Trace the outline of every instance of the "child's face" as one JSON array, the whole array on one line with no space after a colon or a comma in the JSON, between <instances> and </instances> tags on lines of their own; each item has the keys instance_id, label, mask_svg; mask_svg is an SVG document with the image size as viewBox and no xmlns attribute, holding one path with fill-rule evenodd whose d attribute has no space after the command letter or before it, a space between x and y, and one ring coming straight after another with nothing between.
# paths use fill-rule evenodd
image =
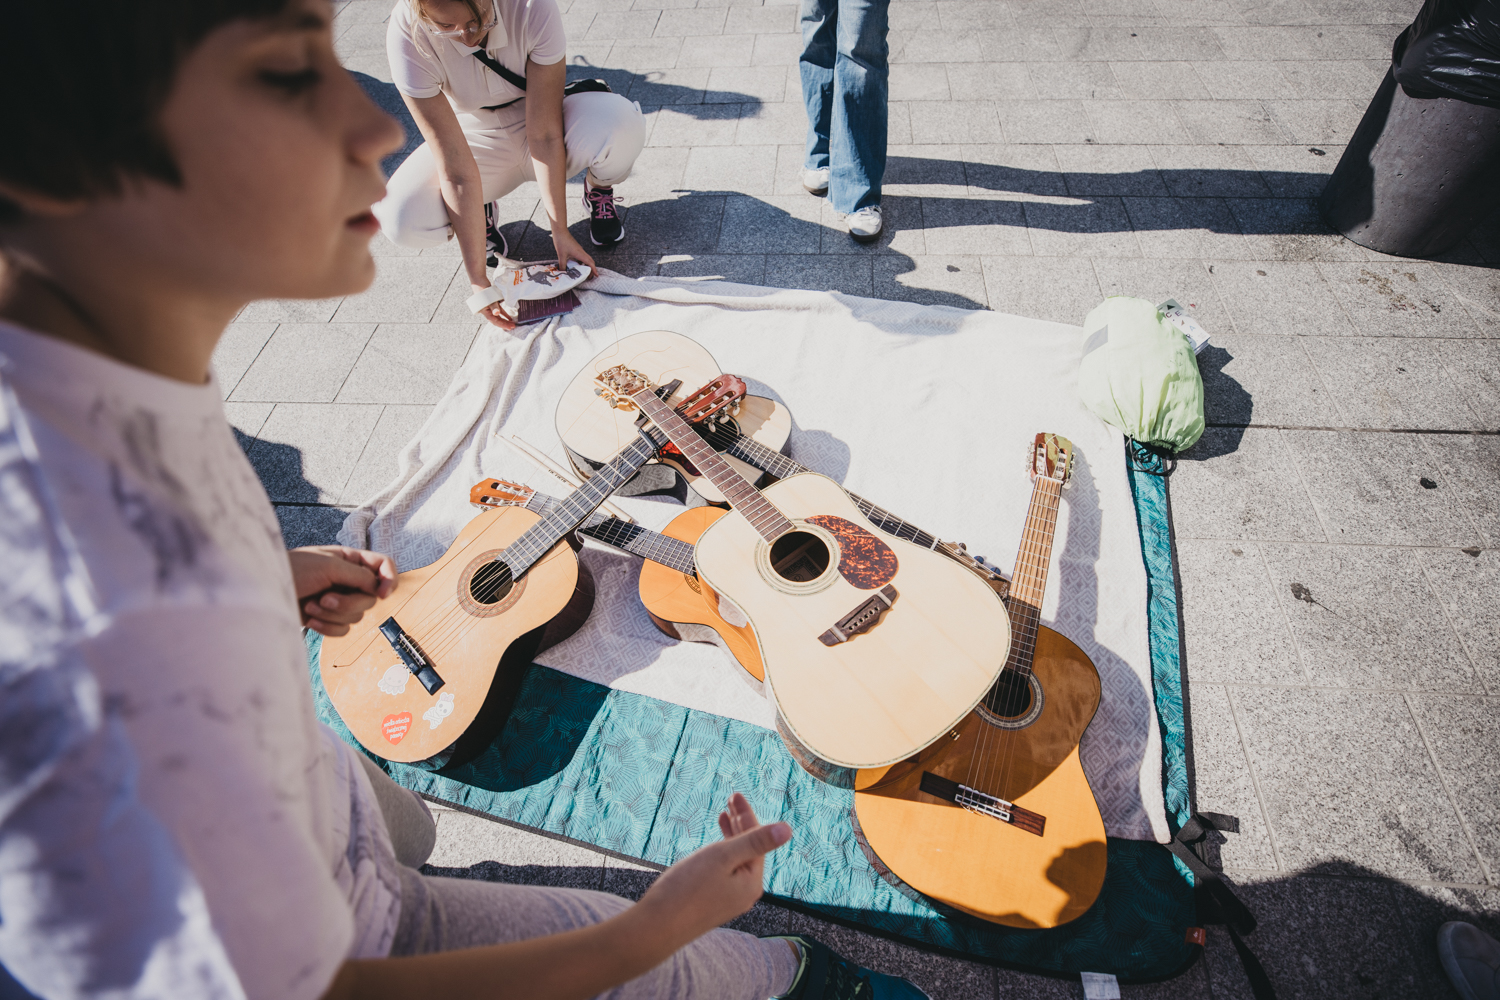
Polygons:
<instances>
[{"instance_id":1,"label":"child's face","mask_svg":"<svg viewBox=\"0 0 1500 1000\"><path fill-rule=\"evenodd\" d=\"M379 227L368 209L385 194L380 159L403 144L402 128L369 100L337 60L332 44L330 4L325 0L294 0L285 16L269 22L236 22L214 31L185 59L162 114L162 128L184 181L180 188L151 181L133 184L124 199L100 203L105 226L122 228L105 243L129 252L139 248L168 289L245 301L262 298L325 298L361 290L372 281L375 269L367 244Z\"/></svg>"}]
</instances>

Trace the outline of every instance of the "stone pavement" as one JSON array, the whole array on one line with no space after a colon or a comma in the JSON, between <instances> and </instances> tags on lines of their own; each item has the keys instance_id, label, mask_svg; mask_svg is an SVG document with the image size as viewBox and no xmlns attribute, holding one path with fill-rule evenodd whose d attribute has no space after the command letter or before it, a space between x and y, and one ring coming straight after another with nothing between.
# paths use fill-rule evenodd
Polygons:
<instances>
[{"instance_id":1,"label":"stone pavement","mask_svg":"<svg viewBox=\"0 0 1500 1000\"><path fill-rule=\"evenodd\" d=\"M897 0L893 3L888 235L868 249L851 243L825 205L797 185L804 122L797 77L796 7L711 0L560 0L570 39L570 76L602 76L643 105L651 132L635 176L618 189L628 200L627 243L599 261L626 274L706 275L1078 322L1106 294L1188 302L1214 339L1202 358L1211 428L1170 479L1181 568L1196 805L1241 819L1217 853L1262 924L1251 940L1283 997L1452 997L1430 944L1438 922L1462 914L1500 932L1500 499L1500 227L1494 219L1440 263L1391 259L1343 240L1321 225L1312 203L1383 74L1393 38L1415 13L1418 0ZM394 461L481 331L461 303L468 292L452 247L409 254L376 237L380 276L371 291L332 302L254 304L239 317L215 360L232 418L277 505L290 543L327 540L351 507L394 475ZM638 892L650 874L587 850L445 811L435 863L501 877ZM904 971L936 997L1081 997L1079 985L932 956L763 905L744 920L763 932L810 927L841 950L885 971ZM342 2L338 44L348 66L383 105L399 111L382 47L390 0ZM1167 984L1125 987L1124 996L1247 998L1249 990L1226 937L1213 931L1206 960ZM533 185L506 198L511 245L530 257L551 256Z\"/></svg>"}]
</instances>

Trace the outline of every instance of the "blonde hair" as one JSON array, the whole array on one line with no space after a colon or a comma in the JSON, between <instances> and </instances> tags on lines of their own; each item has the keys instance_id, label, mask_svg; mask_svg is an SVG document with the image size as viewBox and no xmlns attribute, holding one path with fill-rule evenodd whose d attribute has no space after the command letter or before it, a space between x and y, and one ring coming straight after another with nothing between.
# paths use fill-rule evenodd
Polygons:
<instances>
[{"instance_id":1,"label":"blonde hair","mask_svg":"<svg viewBox=\"0 0 1500 1000\"><path fill-rule=\"evenodd\" d=\"M412 24L412 30L414 41L419 22L432 23L425 10L424 0L406 0L415 17ZM466 6L477 23L485 24L485 15L481 13L480 0L456 0Z\"/></svg>"}]
</instances>

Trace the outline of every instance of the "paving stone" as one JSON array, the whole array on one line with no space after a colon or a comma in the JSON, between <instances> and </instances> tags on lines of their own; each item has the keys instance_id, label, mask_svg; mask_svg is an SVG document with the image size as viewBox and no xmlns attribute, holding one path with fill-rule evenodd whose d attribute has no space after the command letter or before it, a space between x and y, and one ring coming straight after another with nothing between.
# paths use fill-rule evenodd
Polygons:
<instances>
[{"instance_id":1,"label":"paving stone","mask_svg":"<svg viewBox=\"0 0 1500 1000\"><path fill-rule=\"evenodd\" d=\"M967 186L965 165L961 157L961 147L955 144L941 145L904 145L888 144L887 166L882 189L886 195L928 196L953 196L963 194Z\"/></svg>"},{"instance_id":2,"label":"paving stone","mask_svg":"<svg viewBox=\"0 0 1500 1000\"><path fill-rule=\"evenodd\" d=\"M728 146L734 143L740 115L744 105L737 104L707 103L700 106L687 105L663 107L657 113L648 140L648 145L685 147L717 145Z\"/></svg>"},{"instance_id":3,"label":"paving stone","mask_svg":"<svg viewBox=\"0 0 1500 1000\"><path fill-rule=\"evenodd\" d=\"M1275 99L1285 98L1291 90L1291 86L1276 64L1248 61L1206 61L1192 64L1193 69L1206 88L1206 95L1218 100Z\"/></svg>"},{"instance_id":4,"label":"paving stone","mask_svg":"<svg viewBox=\"0 0 1500 1000\"><path fill-rule=\"evenodd\" d=\"M1062 57L1051 24L1058 22L1059 14L1045 12L1045 7L1069 4L1074 0L1053 0L1052 4L1030 4L1038 10L1035 19L1026 17L1024 12L1013 8L1010 12L1017 22L1017 27L1013 30L986 32L985 37L990 59L999 62L1029 62L1055 60Z\"/></svg>"},{"instance_id":5,"label":"paving stone","mask_svg":"<svg viewBox=\"0 0 1500 1000\"><path fill-rule=\"evenodd\" d=\"M1175 531L1184 536L1208 539L1267 539L1323 541L1325 537L1315 506L1299 480L1298 469L1279 431L1254 428L1210 428L1192 448L1181 454L1171 482Z\"/></svg>"},{"instance_id":6,"label":"paving stone","mask_svg":"<svg viewBox=\"0 0 1500 1000\"><path fill-rule=\"evenodd\" d=\"M1052 147L1066 181L1068 194L1076 196L1105 195L1136 195L1153 196L1166 195L1168 191L1157 169L1149 147L1126 145L1069 144Z\"/></svg>"},{"instance_id":7,"label":"paving stone","mask_svg":"<svg viewBox=\"0 0 1500 1000\"><path fill-rule=\"evenodd\" d=\"M1343 423L1333 397L1306 354L1301 339L1242 335L1227 329L1221 336L1210 327L1211 343L1197 358L1205 389L1205 417L1211 423L1271 426L1332 427Z\"/></svg>"},{"instance_id":8,"label":"paving stone","mask_svg":"<svg viewBox=\"0 0 1500 1000\"><path fill-rule=\"evenodd\" d=\"M629 179L616 185L618 194L627 200L627 205L640 200L647 195L661 195L683 188L683 177L690 151L689 147L647 146L640 152ZM536 209L534 204L527 212L528 217Z\"/></svg>"},{"instance_id":9,"label":"paving stone","mask_svg":"<svg viewBox=\"0 0 1500 1000\"><path fill-rule=\"evenodd\" d=\"M276 404L270 403L226 402L224 406L226 418L233 429L242 448L248 451Z\"/></svg>"},{"instance_id":10,"label":"paving stone","mask_svg":"<svg viewBox=\"0 0 1500 1000\"><path fill-rule=\"evenodd\" d=\"M1280 857L1287 870L1312 870L1328 874L1367 875L1436 881L1481 882L1484 876L1427 753L1404 698L1396 693L1307 689L1255 688L1230 691ZM1362 912L1353 908L1328 912Z\"/></svg>"},{"instance_id":11,"label":"paving stone","mask_svg":"<svg viewBox=\"0 0 1500 1000\"><path fill-rule=\"evenodd\" d=\"M377 276L370 290L344 298L333 318L340 323L383 322L426 322L431 318L450 282L460 268L460 263L452 258L404 257L376 257Z\"/></svg>"},{"instance_id":12,"label":"paving stone","mask_svg":"<svg viewBox=\"0 0 1500 1000\"><path fill-rule=\"evenodd\" d=\"M1363 544L1426 545L1462 547L1480 544L1479 532L1457 493L1433 478L1438 464L1416 435L1365 433L1342 431L1289 431L1282 432L1332 542ZM1422 479L1437 483L1437 488L1423 488Z\"/></svg>"},{"instance_id":13,"label":"paving stone","mask_svg":"<svg viewBox=\"0 0 1500 1000\"><path fill-rule=\"evenodd\" d=\"M759 34L754 36L755 41L751 64L757 66L796 67L803 47L800 33L791 35ZM794 96L788 92L788 98Z\"/></svg>"},{"instance_id":14,"label":"paving stone","mask_svg":"<svg viewBox=\"0 0 1500 1000\"><path fill-rule=\"evenodd\" d=\"M1320 195L1344 150L1342 143L1316 146L1282 145L1263 146L1251 145L1243 147L1245 153L1253 159L1273 197L1315 198Z\"/></svg>"},{"instance_id":15,"label":"paving stone","mask_svg":"<svg viewBox=\"0 0 1500 1000\"><path fill-rule=\"evenodd\" d=\"M340 508L323 505L287 505L277 504L273 508L278 520L285 546L289 549L305 546L336 544L338 533L348 513Z\"/></svg>"},{"instance_id":16,"label":"paving stone","mask_svg":"<svg viewBox=\"0 0 1500 1000\"><path fill-rule=\"evenodd\" d=\"M890 67L889 96L890 101L930 101L951 99L947 74L943 64L897 64Z\"/></svg>"},{"instance_id":17,"label":"paving stone","mask_svg":"<svg viewBox=\"0 0 1500 1000\"><path fill-rule=\"evenodd\" d=\"M722 35L728 12L728 7L707 7L709 8L663 10L656 23L654 33L659 36L681 36Z\"/></svg>"},{"instance_id":18,"label":"paving stone","mask_svg":"<svg viewBox=\"0 0 1500 1000\"><path fill-rule=\"evenodd\" d=\"M374 323L288 324L279 325L237 385L232 398L243 401L328 403L334 400L375 329Z\"/></svg>"},{"instance_id":19,"label":"paving stone","mask_svg":"<svg viewBox=\"0 0 1500 1000\"><path fill-rule=\"evenodd\" d=\"M898 31L917 30L937 24L940 4L934 0L920 0L920 2L900 2L890 6L888 16L889 26L892 32Z\"/></svg>"},{"instance_id":20,"label":"paving stone","mask_svg":"<svg viewBox=\"0 0 1500 1000\"><path fill-rule=\"evenodd\" d=\"M1494 698L1429 696L1408 696L1408 701L1467 828L1467 832L1493 879L1500 870L1500 772L1493 766L1500 749L1500 701Z\"/></svg>"},{"instance_id":21,"label":"paving stone","mask_svg":"<svg viewBox=\"0 0 1500 1000\"><path fill-rule=\"evenodd\" d=\"M851 295L868 296L872 294L871 256L858 255L781 255L767 258L765 281L768 286L835 291Z\"/></svg>"},{"instance_id":22,"label":"paving stone","mask_svg":"<svg viewBox=\"0 0 1500 1000\"><path fill-rule=\"evenodd\" d=\"M983 309L987 301L983 273L979 257L970 255L930 255L907 258L899 255L883 255L875 259L873 271L873 293L875 297L967 309Z\"/></svg>"},{"instance_id":23,"label":"paving stone","mask_svg":"<svg viewBox=\"0 0 1500 1000\"><path fill-rule=\"evenodd\" d=\"M1115 100L1127 97L1107 62L1038 62L1028 64L1031 83L1036 96L1051 99Z\"/></svg>"},{"instance_id":24,"label":"paving stone","mask_svg":"<svg viewBox=\"0 0 1500 1000\"><path fill-rule=\"evenodd\" d=\"M1038 256L1141 257L1140 247L1121 198L1100 197L1085 205L1063 205L1034 202L1023 203L1033 252Z\"/></svg>"},{"instance_id":25,"label":"paving stone","mask_svg":"<svg viewBox=\"0 0 1500 1000\"><path fill-rule=\"evenodd\" d=\"M1148 56L1145 46L1138 33L1127 28L1111 27L1101 29L1059 25L1054 31L1063 59L1078 61L1147 60Z\"/></svg>"},{"instance_id":26,"label":"paving stone","mask_svg":"<svg viewBox=\"0 0 1500 1000\"><path fill-rule=\"evenodd\" d=\"M382 406L322 403L278 403L259 431L248 456L273 501L336 503L382 411Z\"/></svg>"},{"instance_id":27,"label":"paving stone","mask_svg":"<svg viewBox=\"0 0 1500 1000\"><path fill-rule=\"evenodd\" d=\"M1174 102L1162 100L1153 101L1147 100L1096 101L1083 103L1091 125L1091 136L1095 142L1106 144L1124 144L1139 143L1154 137L1179 135L1182 127L1174 110Z\"/></svg>"},{"instance_id":28,"label":"paving stone","mask_svg":"<svg viewBox=\"0 0 1500 1000\"><path fill-rule=\"evenodd\" d=\"M1285 142L1285 137L1262 102L1254 100L1219 100L1211 102L1191 101L1175 101L1175 112L1187 137L1193 142L1205 144L1273 144Z\"/></svg>"},{"instance_id":29,"label":"paving stone","mask_svg":"<svg viewBox=\"0 0 1500 1000\"><path fill-rule=\"evenodd\" d=\"M1192 763L1193 808L1233 816L1239 820L1239 833L1209 834L1204 857L1211 866L1219 868L1277 871L1277 861L1253 777L1225 686L1198 679L1199 666L1190 643L1188 668L1191 678L1188 684L1190 756Z\"/></svg>"},{"instance_id":30,"label":"paving stone","mask_svg":"<svg viewBox=\"0 0 1500 1000\"><path fill-rule=\"evenodd\" d=\"M1310 260L1371 260L1378 256L1333 232L1322 219L1312 199L1249 199L1227 198L1223 202L1229 206L1247 239L1246 243L1252 259L1301 261Z\"/></svg>"},{"instance_id":31,"label":"paving stone","mask_svg":"<svg viewBox=\"0 0 1500 1000\"><path fill-rule=\"evenodd\" d=\"M1214 198L1125 197L1123 202L1144 256L1150 258L1231 259L1249 254L1238 222L1223 200Z\"/></svg>"},{"instance_id":32,"label":"paving stone","mask_svg":"<svg viewBox=\"0 0 1500 1000\"><path fill-rule=\"evenodd\" d=\"M1495 491L1495 484L1500 481L1500 438L1488 435L1423 435L1423 441L1435 464L1435 473L1431 478L1437 482L1439 487L1451 490L1476 524L1486 546L1500 548L1500 492Z\"/></svg>"},{"instance_id":33,"label":"paving stone","mask_svg":"<svg viewBox=\"0 0 1500 1000\"><path fill-rule=\"evenodd\" d=\"M633 73L674 68L678 66L679 54L685 49L692 51L700 43L697 39L692 46L684 46L684 38L674 36L657 38L647 37L637 37L613 41L608 57L609 68Z\"/></svg>"},{"instance_id":34,"label":"paving stone","mask_svg":"<svg viewBox=\"0 0 1500 1000\"><path fill-rule=\"evenodd\" d=\"M437 844L426 868L429 874L517 884L539 884L597 890L602 887L605 856L576 845L499 823L465 812L455 810L443 814L439 823Z\"/></svg>"},{"instance_id":35,"label":"paving stone","mask_svg":"<svg viewBox=\"0 0 1500 1000\"><path fill-rule=\"evenodd\" d=\"M377 494L396 478L398 471L396 457L414 438L434 408L429 405L405 405L393 404L386 406L380 415L342 491L341 504L358 505Z\"/></svg>"},{"instance_id":36,"label":"paving stone","mask_svg":"<svg viewBox=\"0 0 1500 1000\"><path fill-rule=\"evenodd\" d=\"M996 972L992 967L936 956L909 946L864 934L792 910L788 914L787 933L806 935L826 944L837 953L861 966L886 974L907 978L931 997L985 998L995 996Z\"/></svg>"},{"instance_id":37,"label":"paving stone","mask_svg":"<svg viewBox=\"0 0 1500 1000\"><path fill-rule=\"evenodd\" d=\"M212 368L223 398L228 399L243 376L277 328L277 324L236 322L229 325L221 336L213 354Z\"/></svg>"},{"instance_id":38,"label":"paving stone","mask_svg":"<svg viewBox=\"0 0 1500 1000\"><path fill-rule=\"evenodd\" d=\"M765 285L766 254L736 253L732 254L670 255L662 257L658 270L662 276L675 277L714 277L733 282L757 285ZM688 259L674 260L675 256Z\"/></svg>"},{"instance_id":39,"label":"paving stone","mask_svg":"<svg viewBox=\"0 0 1500 1000\"><path fill-rule=\"evenodd\" d=\"M1041 96L1032 81L1026 62L981 63L951 63L946 67L950 94L954 100L1036 100Z\"/></svg>"},{"instance_id":40,"label":"paving stone","mask_svg":"<svg viewBox=\"0 0 1500 1000\"><path fill-rule=\"evenodd\" d=\"M1303 664L1315 685L1474 693L1483 691L1472 662L1448 622L1441 602L1424 574L1419 551L1375 546L1299 546L1268 543L1262 545L1277 599L1290 622Z\"/></svg>"},{"instance_id":41,"label":"paving stone","mask_svg":"<svg viewBox=\"0 0 1500 1000\"><path fill-rule=\"evenodd\" d=\"M1044 100L1004 101L997 108L1006 140L1011 143L1077 143L1096 141L1090 121L1082 101Z\"/></svg>"},{"instance_id":42,"label":"paving stone","mask_svg":"<svg viewBox=\"0 0 1500 1000\"><path fill-rule=\"evenodd\" d=\"M1272 581L1258 545L1248 542L1190 538L1179 531L1177 538L1186 656L1193 683L1281 684L1307 684L1312 680L1302 665L1285 615L1272 589ZM1275 867L1268 864L1249 867Z\"/></svg>"},{"instance_id":43,"label":"paving stone","mask_svg":"<svg viewBox=\"0 0 1500 1000\"><path fill-rule=\"evenodd\" d=\"M1304 144L1345 141L1358 125L1365 109L1365 101L1345 100L1302 100L1266 100L1265 106L1277 124L1292 142Z\"/></svg>"},{"instance_id":44,"label":"paving stone","mask_svg":"<svg viewBox=\"0 0 1500 1000\"><path fill-rule=\"evenodd\" d=\"M694 194L675 198L663 197L629 206L625 219L631 253L687 253L712 252L717 248L725 201L725 195Z\"/></svg>"},{"instance_id":45,"label":"paving stone","mask_svg":"<svg viewBox=\"0 0 1500 1000\"><path fill-rule=\"evenodd\" d=\"M1415 260L1383 263L1329 262L1319 264L1319 269L1358 331L1365 336L1430 337L1478 337L1484 334L1432 266Z\"/></svg>"},{"instance_id":46,"label":"paving stone","mask_svg":"<svg viewBox=\"0 0 1500 1000\"><path fill-rule=\"evenodd\" d=\"M1433 269L1488 337L1500 337L1500 269L1456 266L1435 266ZM241 319L248 318L242 314Z\"/></svg>"},{"instance_id":47,"label":"paving stone","mask_svg":"<svg viewBox=\"0 0 1500 1000\"><path fill-rule=\"evenodd\" d=\"M1258 918L1258 930L1246 941L1262 963L1279 999L1298 1000L1326 997L1388 998L1430 996L1422 991L1405 924L1395 906L1392 887L1384 882L1362 879L1245 875L1235 878L1235 891ZM1216 1000L1251 1000L1251 991L1235 950L1224 928L1210 928L1205 962Z\"/></svg>"},{"instance_id":48,"label":"paving stone","mask_svg":"<svg viewBox=\"0 0 1500 1000\"><path fill-rule=\"evenodd\" d=\"M735 195L726 197L719 247L726 254L818 254L822 235L820 220L823 206L821 201L804 195L767 195L757 198Z\"/></svg>"},{"instance_id":49,"label":"paving stone","mask_svg":"<svg viewBox=\"0 0 1500 1000\"><path fill-rule=\"evenodd\" d=\"M808 131L808 124L804 107L799 101L754 105L744 105L738 125L735 141L737 147L757 145L778 145L804 142Z\"/></svg>"},{"instance_id":50,"label":"paving stone","mask_svg":"<svg viewBox=\"0 0 1500 1000\"><path fill-rule=\"evenodd\" d=\"M794 194L806 197L817 197L806 191L801 182L801 172L805 157L805 147L800 144L783 144L777 145L777 159L772 193L779 195L789 195Z\"/></svg>"},{"instance_id":51,"label":"paving stone","mask_svg":"<svg viewBox=\"0 0 1500 1000\"><path fill-rule=\"evenodd\" d=\"M602 11L595 14L586 37L590 39L610 39L615 40L626 39L649 38L654 34L661 12L656 10L623 11Z\"/></svg>"},{"instance_id":52,"label":"paving stone","mask_svg":"<svg viewBox=\"0 0 1500 1000\"><path fill-rule=\"evenodd\" d=\"M1217 287L1234 320L1237 332L1243 334L1290 335L1353 335L1356 331L1341 308L1331 288L1312 262L1231 261L1219 259L1209 265Z\"/></svg>"},{"instance_id":53,"label":"paving stone","mask_svg":"<svg viewBox=\"0 0 1500 1000\"><path fill-rule=\"evenodd\" d=\"M980 100L960 101L923 101L909 102L905 111L910 115L911 141L915 144L983 144L1000 142L1004 139L994 102Z\"/></svg>"},{"instance_id":54,"label":"paving stone","mask_svg":"<svg viewBox=\"0 0 1500 1000\"><path fill-rule=\"evenodd\" d=\"M987 57L987 47L979 36L971 30L957 32L935 29L892 33L890 44L890 64L975 64L984 62Z\"/></svg>"},{"instance_id":55,"label":"paving stone","mask_svg":"<svg viewBox=\"0 0 1500 1000\"><path fill-rule=\"evenodd\" d=\"M1318 338L1306 339L1304 346L1345 417L1345 426L1375 428L1482 429L1486 423L1469 404L1465 387L1453 377L1453 365L1445 365L1441 355L1426 340L1407 338Z\"/></svg>"},{"instance_id":56,"label":"paving stone","mask_svg":"<svg viewBox=\"0 0 1500 1000\"><path fill-rule=\"evenodd\" d=\"M1029 256L1031 248L1026 216L1021 203L994 199L924 198L922 202L922 220L926 252L936 254L969 254L980 252L989 255Z\"/></svg>"},{"instance_id":57,"label":"paving stone","mask_svg":"<svg viewBox=\"0 0 1500 1000\"><path fill-rule=\"evenodd\" d=\"M969 194L987 198L990 192L1019 193L1056 196L1067 195L1068 191L1053 146L1025 144L962 145L960 152L963 161Z\"/></svg>"},{"instance_id":58,"label":"paving stone","mask_svg":"<svg viewBox=\"0 0 1500 1000\"><path fill-rule=\"evenodd\" d=\"M1093 264L1088 258L1059 258L1000 256L983 256L982 261L990 309L1000 312L1078 326L1090 310L1099 304L1103 297Z\"/></svg>"},{"instance_id":59,"label":"paving stone","mask_svg":"<svg viewBox=\"0 0 1500 1000\"><path fill-rule=\"evenodd\" d=\"M1395 884L1390 887L1398 909L1409 932L1416 973L1421 977L1421 988L1414 996L1454 998L1458 997L1442 969L1436 948L1436 935L1442 924L1454 920L1472 923L1491 935L1500 937L1500 890L1479 886L1457 887Z\"/></svg>"},{"instance_id":60,"label":"paving stone","mask_svg":"<svg viewBox=\"0 0 1500 1000\"><path fill-rule=\"evenodd\" d=\"M796 30L798 10L791 6L731 6L724 31L728 34L746 34L791 32Z\"/></svg>"},{"instance_id":61,"label":"paving stone","mask_svg":"<svg viewBox=\"0 0 1500 1000\"><path fill-rule=\"evenodd\" d=\"M695 37L691 43L683 46L674 63L679 67L750 66L758 36L751 34Z\"/></svg>"},{"instance_id":62,"label":"paving stone","mask_svg":"<svg viewBox=\"0 0 1500 1000\"><path fill-rule=\"evenodd\" d=\"M711 68L705 101L711 103L747 103L758 101L767 104L779 104L791 96L786 93L786 82L787 74L783 66L751 66L745 67L724 66Z\"/></svg>"},{"instance_id":63,"label":"paving stone","mask_svg":"<svg viewBox=\"0 0 1500 1000\"><path fill-rule=\"evenodd\" d=\"M739 192L745 195L770 195L773 188L778 147L771 145L752 146L737 145L733 147L697 147L690 150L683 176L683 188L703 192Z\"/></svg>"},{"instance_id":64,"label":"paving stone","mask_svg":"<svg viewBox=\"0 0 1500 1000\"><path fill-rule=\"evenodd\" d=\"M680 68L647 71L635 77L626 96L642 105L658 105L671 106L683 104L703 104L709 80L709 68ZM743 99L735 95L734 99L737 103Z\"/></svg>"},{"instance_id":65,"label":"paving stone","mask_svg":"<svg viewBox=\"0 0 1500 1000\"><path fill-rule=\"evenodd\" d=\"M825 254L866 256L884 254L918 255L928 252L924 219L924 205L932 199L920 199L887 193L882 200L883 231L873 243L859 243L849 236L844 218L825 200L819 199L821 234L819 252Z\"/></svg>"},{"instance_id":66,"label":"paving stone","mask_svg":"<svg viewBox=\"0 0 1500 1000\"><path fill-rule=\"evenodd\" d=\"M1331 99L1342 98L1366 103L1373 97L1389 67L1389 60L1321 60L1283 62L1274 64L1297 97L1308 99ZM1279 98L1285 94L1257 95Z\"/></svg>"},{"instance_id":67,"label":"paving stone","mask_svg":"<svg viewBox=\"0 0 1500 1000\"><path fill-rule=\"evenodd\" d=\"M323 323L331 320L343 299L335 298L319 300L263 300L250 303L236 316L236 323Z\"/></svg>"},{"instance_id":68,"label":"paving stone","mask_svg":"<svg viewBox=\"0 0 1500 1000\"><path fill-rule=\"evenodd\" d=\"M483 323L471 317L467 322L455 324L382 324L376 329L340 390L337 400L342 403L374 403L431 404L440 399L466 356Z\"/></svg>"},{"instance_id":69,"label":"paving stone","mask_svg":"<svg viewBox=\"0 0 1500 1000\"><path fill-rule=\"evenodd\" d=\"M1119 62L1111 64L1115 80L1119 83L1122 97L1134 99L1207 99L1210 93L1198 76L1194 64L1175 62Z\"/></svg>"},{"instance_id":70,"label":"paving stone","mask_svg":"<svg viewBox=\"0 0 1500 1000\"><path fill-rule=\"evenodd\" d=\"M1240 146L1152 145L1148 148L1170 194L1179 197L1246 197L1269 196L1272 192L1261 175L1256 164Z\"/></svg>"},{"instance_id":71,"label":"paving stone","mask_svg":"<svg viewBox=\"0 0 1500 1000\"><path fill-rule=\"evenodd\" d=\"M1127 295L1143 298L1156 304L1173 297L1211 334L1211 345L1233 331L1232 324L1205 265L1196 260L1100 259L1094 262L1104 296ZM1205 401L1223 398L1226 402L1234 390L1225 384L1212 392L1205 388ZM1201 369L1204 356L1199 355Z\"/></svg>"}]
</instances>

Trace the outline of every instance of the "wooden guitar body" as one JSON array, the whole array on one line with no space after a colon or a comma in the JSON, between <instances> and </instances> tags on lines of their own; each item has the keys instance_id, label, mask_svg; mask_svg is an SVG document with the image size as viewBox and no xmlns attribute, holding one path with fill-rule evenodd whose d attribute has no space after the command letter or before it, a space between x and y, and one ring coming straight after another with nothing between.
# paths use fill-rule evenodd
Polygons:
<instances>
[{"instance_id":1,"label":"wooden guitar body","mask_svg":"<svg viewBox=\"0 0 1500 1000\"><path fill-rule=\"evenodd\" d=\"M635 411L601 405L593 383L600 373L621 363L641 372L660 386L680 378L682 385L668 402L675 407L691 392L721 374L718 365L706 349L689 338L667 331L650 331L625 337L593 359L572 381L559 400L555 417L558 433L579 475L588 478L592 473L591 465L607 462L638 437ZM744 396L734 417L724 422L777 453L786 445L793 424L789 410L767 397ZM712 503L724 503L723 493L680 456L664 453L657 459L677 470L695 491ZM762 475L762 471L739 459L727 458L732 467L753 482Z\"/></svg>"},{"instance_id":2,"label":"wooden guitar body","mask_svg":"<svg viewBox=\"0 0 1500 1000\"><path fill-rule=\"evenodd\" d=\"M1097 709L1101 690L1097 672L1082 650L1057 632L1041 626L1036 641L1032 690L1040 689L1041 713L1022 728L1003 729L983 704L959 725L956 738L945 738L912 759L887 768L864 770L855 777L855 814L863 845L883 874L940 903L988 921L1015 927L1053 927L1077 918L1092 905L1102 888L1106 867L1105 827L1079 759L1078 743ZM919 790L925 773L989 793L1043 818L1041 834ZM1027 719L1032 703L1008 724Z\"/></svg>"},{"instance_id":3,"label":"wooden guitar body","mask_svg":"<svg viewBox=\"0 0 1500 1000\"><path fill-rule=\"evenodd\" d=\"M346 636L324 639L320 660L321 679L336 710L357 740L378 757L408 763L435 757L457 743L449 762L456 763L486 747L508 717L524 672L538 648L545 626L576 601L580 567L569 544L560 541L496 602L485 606L474 600L468 589L474 572L540 520L539 515L518 507L479 512L440 559L425 567L401 573L394 593L376 604ZM431 694L405 666L378 628L393 617L428 657L444 684Z\"/></svg>"},{"instance_id":4,"label":"wooden guitar body","mask_svg":"<svg viewBox=\"0 0 1500 1000\"><path fill-rule=\"evenodd\" d=\"M721 517L707 526L697 544L695 559L701 580L742 608L753 629L768 683L789 731L813 754L840 767L872 767L898 762L945 735L971 711L998 677L1010 647L1010 621L997 594L978 577L940 554L878 532L833 479L805 472L769 485L762 494L795 528L767 543L746 516ZM828 555L821 569L814 557L821 546Z\"/></svg>"},{"instance_id":5,"label":"wooden guitar body","mask_svg":"<svg viewBox=\"0 0 1500 1000\"><path fill-rule=\"evenodd\" d=\"M690 630L678 626L702 626L716 634L704 638L722 645L756 681L764 681L765 673L754 631L750 625L736 626L719 614L718 594L698 577L687 575L663 564L648 560L643 562L639 582L639 596L655 625L672 638L696 638ZM730 512L721 508L707 506L691 508L675 518L661 533L694 545L708 527Z\"/></svg>"}]
</instances>

